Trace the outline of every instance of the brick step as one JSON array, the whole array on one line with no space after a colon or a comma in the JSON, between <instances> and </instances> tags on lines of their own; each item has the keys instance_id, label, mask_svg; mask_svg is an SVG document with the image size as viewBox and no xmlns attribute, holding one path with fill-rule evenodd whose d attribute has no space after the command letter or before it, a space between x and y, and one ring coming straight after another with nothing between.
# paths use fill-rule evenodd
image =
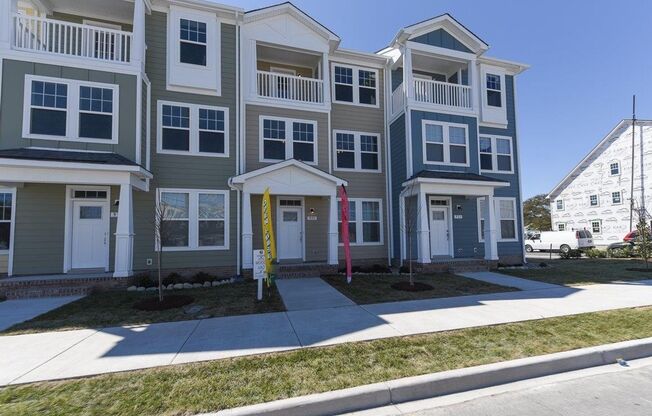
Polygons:
<instances>
[{"instance_id":1,"label":"brick step","mask_svg":"<svg viewBox=\"0 0 652 416\"><path fill-rule=\"evenodd\" d=\"M284 279L314 277L318 277L324 274L329 274L336 273L338 269L338 266L323 264L314 265L306 264L298 264L296 265L279 265L277 271L277 278Z\"/></svg>"},{"instance_id":2,"label":"brick step","mask_svg":"<svg viewBox=\"0 0 652 416\"><path fill-rule=\"evenodd\" d=\"M18 299L48 297L56 297L80 295L86 295L97 289L126 288L131 282L131 278L115 278L111 276L91 277L62 276L61 278L54 278L50 277L41 279L35 278L24 279L20 278L9 278L0 280L0 295L4 295L9 299Z\"/></svg>"}]
</instances>

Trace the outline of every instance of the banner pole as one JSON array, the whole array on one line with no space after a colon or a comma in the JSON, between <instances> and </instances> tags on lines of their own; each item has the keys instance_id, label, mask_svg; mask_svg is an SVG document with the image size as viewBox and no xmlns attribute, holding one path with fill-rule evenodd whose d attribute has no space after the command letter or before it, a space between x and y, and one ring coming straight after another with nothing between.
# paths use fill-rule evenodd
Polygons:
<instances>
[{"instance_id":1,"label":"banner pole","mask_svg":"<svg viewBox=\"0 0 652 416\"><path fill-rule=\"evenodd\" d=\"M257 298L259 301L262 300L263 294L263 279L257 279Z\"/></svg>"}]
</instances>

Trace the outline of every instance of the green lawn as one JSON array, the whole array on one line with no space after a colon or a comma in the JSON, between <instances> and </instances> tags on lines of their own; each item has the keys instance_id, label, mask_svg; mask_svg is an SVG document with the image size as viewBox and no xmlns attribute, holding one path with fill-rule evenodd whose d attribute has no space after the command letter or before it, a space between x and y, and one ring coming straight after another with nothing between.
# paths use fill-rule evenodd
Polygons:
<instances>
[{"instance_id":1,"label":"green lawn","mask_svg":"<svg viewBox=\"0 0 652 416\"><path fill-rule=\"evenodd\" d=\"M516 288L502 286L467 278L447 273L434 273L430 274L419 274L414 276L414 281L430 284L434 290L419 292L411 292L396 290L391 287L395 282L408 281L408 275L369 275L353 276L351 284L346 284L346 278L342 275L333 275L321 276L324 280L355 302L359 304L364 304L448 297L488 293L516 291Z\"/></svg>"},{"instance_id":2,"label":"green lawn","mask_svg":"<svg viewBox=\"0 0 652 416\"><path fill-rule=\"evenodd\" d=\"M122 416L183 415L212 411L296 396L350 387L393 379L550 353L652 336L652 308L639 308L594 313L415 336L379 340L256 356L238 358L105 375L88 378L8 387L0 390L0 415L118 415Z\"/></svg>"},{"instance_id":3,"label":"green lawn","mask_svg":"<svg viewBox=\"0 0 652 416\"><path fill-rule=\"evenodd\" d=\"M644 262L639 260L617 259L582 259L552 260L528 259L531 264L547 263L550 267L531 269L501 269L500 273L508 274L514 276L556 284L567 285L577 285L597 283L608 283L616 281L626 281L648 279L652 279L652 262L650 266L650 273L644 272L626 271L627 268L645 268Z\"/></svg>"},{"instance_id":4,"label":"green lawn","mask_svg":"<svg viewBox=\"0 0 652 416\"><path fill-rule=\"evenodd\" d=\"M256 301L256 282L249 280L215 287L174 291L164 291L165 294L175 293L192 296L195 300L194 305L202 305L204 309L193 315L186 314L182 308L154 312L140 311L132 308L132 304L145 297L154 297L159 292L128 292L124 290L97 292L39 316L33 319L16 325L2 332L2 335L38 332L127 325L195 319L199 316L206 315L212 317L282 311L286 310L275 286L266 292L262 302Z\"/></svg>"}]
</instances>

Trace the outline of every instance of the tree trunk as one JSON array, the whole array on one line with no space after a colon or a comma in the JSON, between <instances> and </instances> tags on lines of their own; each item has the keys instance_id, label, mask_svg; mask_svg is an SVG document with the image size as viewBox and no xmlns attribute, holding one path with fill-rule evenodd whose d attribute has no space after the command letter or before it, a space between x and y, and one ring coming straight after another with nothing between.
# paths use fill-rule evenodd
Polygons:
<instances>
[{"instance_id":1,"label":"tree trunk","mask_svg":"<svg viewBox=\"0 0 652 416\"><path fill-rule=\"evenodd\" d=\"M161 266L161 251L160 248L157 252L157 260L158 278L159 298L159 302L163 302L163 289L162 285Z\"/></svg>"}]
</instances>

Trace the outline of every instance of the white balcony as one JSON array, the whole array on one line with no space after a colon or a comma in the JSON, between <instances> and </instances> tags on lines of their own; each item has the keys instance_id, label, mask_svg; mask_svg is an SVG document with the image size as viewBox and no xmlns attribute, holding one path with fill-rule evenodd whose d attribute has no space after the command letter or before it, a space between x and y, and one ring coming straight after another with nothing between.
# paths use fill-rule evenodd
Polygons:
<instances>
[{"instance_id":1,"label":"white balcony","mask_svg":"<svg viewBox=\"0 0 652 416\"><path fill-rule=\"evenodd\" d=\"M470 86L444 82L431 80L418 79L414 79L414 100L419 103L469 110L473 109L472 102L472 90Z\"/></svg>"},{"instance_id":2,"label":"white balcony","mask_svg":"<svg viewBox=\"0 0 652 416\"><path fill-rule=\"evenodd\" d=\"M257 94L259 98L272 99L291 102L314 104L324 104L324 82L320 79L311 78L272 72L257 70Z\"/></svg>"},{"instance_id":3,"label":"white balcony","mask_svg":"<svg viewBox=\"0 0 652 416\"><path fill-rule=\"evenodd\" d=\"M13 18L14 24L12 48L42 54L59 55L89 59L112 63L127 64L132 62L133 33L124 31L83 24L72 23L48 18L14 14Z\"/></svg>"}]
</instances>

